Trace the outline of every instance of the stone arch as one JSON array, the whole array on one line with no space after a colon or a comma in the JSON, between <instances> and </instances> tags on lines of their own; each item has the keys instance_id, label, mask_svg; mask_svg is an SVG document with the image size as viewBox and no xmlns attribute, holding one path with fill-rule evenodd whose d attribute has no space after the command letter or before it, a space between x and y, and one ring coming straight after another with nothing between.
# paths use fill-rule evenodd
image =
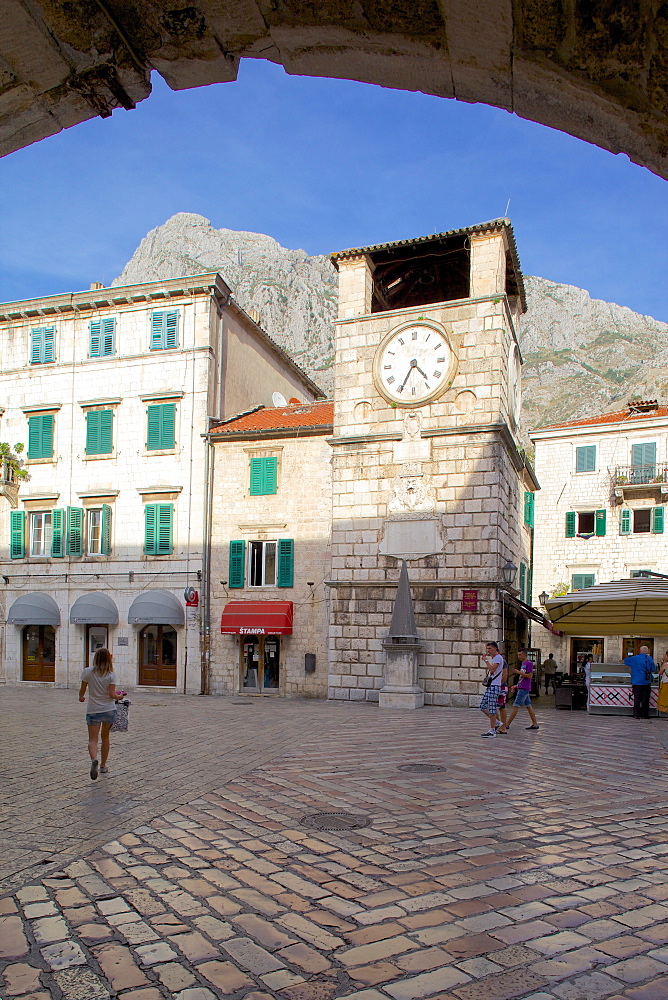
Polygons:
<instances>
[{"instance_id":1,"label":"stone arch","mask_svg":"<svg viewBox=\"0 0 668 1000\"><path fill-rule=\"evenodd\" d=\"M570 0L365 0L229 0L225 4L212 0L76 0L66 5L40 0L28 5L18 0L6 0L0 37L0 154L4 154L97 115L109 116L116 107L131 108L150 94L150 70L157 70L174 90L235 80L240 58L265 58L282 65L289 74L344 78L500 107L627 156L663 177L668 177L668 7L659 0Z\"/></svg>"}]
</instances>

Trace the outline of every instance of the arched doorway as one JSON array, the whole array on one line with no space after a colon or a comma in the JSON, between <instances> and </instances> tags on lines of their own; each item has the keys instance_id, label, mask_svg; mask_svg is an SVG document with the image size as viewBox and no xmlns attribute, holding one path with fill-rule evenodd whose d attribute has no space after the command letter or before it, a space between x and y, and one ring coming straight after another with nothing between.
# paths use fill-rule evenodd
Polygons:
<instances>
[{"instance_id":1,"label":"arched doorway","mask_svg":"<svg viewBox=\"0 0 668 1000\"><path fill-rule=\"evenodd\" d=\"M170 625L150 624L141 629L139 636L139 684L150 686L176 686L177 643L177 633L175 628Z\"/></svg>"},{"instance_id":2,"label":"arched doorway","mask_svg":"<svg viewBox=\"0 0 668 1000\"><path fill-rule=\"evenodd\" d=\"M36 681L55 682L55 628L50 625L28 625L23 629L22 642L22 680L27 681Z\"/></svg>"}]
</instances>

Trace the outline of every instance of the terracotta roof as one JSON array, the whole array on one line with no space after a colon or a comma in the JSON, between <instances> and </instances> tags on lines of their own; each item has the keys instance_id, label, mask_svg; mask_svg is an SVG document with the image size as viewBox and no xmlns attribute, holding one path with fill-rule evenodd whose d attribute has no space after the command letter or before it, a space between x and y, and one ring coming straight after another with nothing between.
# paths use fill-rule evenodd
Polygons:
<instances>
[{"instance_id":1,"label":"terracotta roof","mask_svg":"<svg viewBox=\"0 0 668 1000\"><path fill-rule=\"evenodd\" d=\"M531 431L531 435L539 431L566 428L597 426L621 422L632 423L659 418L668 418L668 406L663 405L646 412L631 412L628 408L618 411L602 414L594 417L542 426Z\"/></svg>"},{"instance_id":2,"label":"terracotta roof","mask_svg":"<svg viewBox=\"0 0 668 1000\"><path fill-rule=\"evenodd\" d=\"M332 429L334 405L330 400L304 403L292 403L279 407L271 407L259 406L250 411L239 414L211 426L210 433L215 436L238 434L257 434L284 433L292 431L317 430L327 431Z\"/></svg>"}]
</instances>

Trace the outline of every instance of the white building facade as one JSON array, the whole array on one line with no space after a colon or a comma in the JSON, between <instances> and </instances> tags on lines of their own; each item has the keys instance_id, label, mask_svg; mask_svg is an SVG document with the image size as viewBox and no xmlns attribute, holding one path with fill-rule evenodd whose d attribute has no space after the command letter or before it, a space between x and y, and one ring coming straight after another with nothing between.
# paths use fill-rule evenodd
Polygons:
<instances>
[{"instance_id":1,"label":"white building facade","mask_svg":"<svg viewBox=\"0 0 668 1000\"><path fill-rule=\"evenodd\" d=\"M0 441L23 445L29 480L18 484L5 464L0 494L0 603L3 625L0 643L0 682L74 687L96 647L107 645L114 654L119 687L144 686L172 691L198 692L202 687L201 640L208 611L197 598L186 608L183 590L203 591L208 533L207 446L204 439L210 423L253 404L270 402L273 391L310 401L320 393L315 385L234 302L221 276L214 273L138 285L107 288L0 305L2 369L0 376Z\"/></svg>"},{"instance_id":2,"label":"white building facade","mask_svg":"<svg viewBox=\"0 0 668 1000\"><path fill-rule=\"evenodd\" d=\"M624 410L538 429L530 433L535 445L535 469L542 487L535 500L533 601L538 607L540 594L555 596L605 582L632 577L643 570L668 575L668 551L665 516L668 493L668 408L653 401L631 402ZM550 637L543 642L545 652L551 651L564 673L576 672L586 653L592 651L598 662L614 662L638 650L641 644L649 645L654 656L661 660L666 639L652 636L584 636Z\"/></svg>"}]
</instances>

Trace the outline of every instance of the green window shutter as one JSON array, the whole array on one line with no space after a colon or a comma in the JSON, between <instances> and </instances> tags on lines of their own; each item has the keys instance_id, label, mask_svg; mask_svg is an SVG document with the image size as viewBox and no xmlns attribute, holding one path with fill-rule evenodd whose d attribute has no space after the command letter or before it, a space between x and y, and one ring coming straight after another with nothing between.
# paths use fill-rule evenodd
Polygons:
<instances>
[{"instance_id":1,"label":"green window shutter","mask_svg":"<svg viewBox=\"0 0 668 1000\"><path fill-rule=\"evenodd\" d=\"M89 330L89 357L93 358L101 356L102 338L102 323L99 321L90 321Z\"/></svg>"},{"instance_id":2,"label":"green window shutter","mask_svg":"<svg viewBox=\"0 0 668 1000\"><path fill-rule=\"evenodd\" d=\"M250 461L250 495L264 495L275 494L277 491L277 459L275 456L265 456L263 457L252 457Z\"/></svg>"},{"instance_id":3,"label":"green window shutter","mask_svg":"<svg viewBox=\"0 0 668 1000\"><path fill-rule=\"evenodd\" d=\"M53 362L55 359L55 327L44 328L43 362Z\"/></svg>"},{"instance_id":4,"label":"green window shutter","mask_svg":"<svg viewBox=\"0 0 668 1000\"><path fill-rule=\"evenodd\" d=\"M175 447L175 412L176 406L173 402L165 404L152 404L147 407L147 450L167 450Z\"/></svg>"},{"instance_id":5,"label":"green window shutter","mask_svg":"<svg viewBox=\"0 0 668 1000\"><path fill-rule=\"evenodd\" d=\"M101 554L108 555L111 553L111 515L112 511L111 506L107 504L102 504L101 534Z\"/></svg>"},{"instance_id":6,"label":"green window shutter","mask_svg":"<svg viewBox=\"0 0 668 1000\"><path fill-rule=\"evenodd\" d=\"M102 320L101 337L101 354L105 356L115 355L115 317L109 317Z\"/></svg>"},{"instance_id":7,"label":"green window shutter","mask_svg":"<svg viewBox=\"0 0 668 1000\"><path fill-rule=\"evenodd\" d=\"M566 537L575 537L576 533L576 512L570 511L566 512L565 521L565 533Z\"/></svg>"},{"instance_id":8,"label":"green window shutter","mask_svg":"<svg viewBox=\"0 0 668 1000\"><path fill-rule=\"evenodd\" d=\"M654 466L656 462L656 443L645 443L632 446L632 465L635 467L650 468Z\"/></svg>"},{"instance_id":9,"label":"green window shutter","mask_svg":"<svg viewBox=\"0 0 668 1000\"><path fill-rule=\"evenodd\" d=\"M595 585L595 574L574 574L572 577L572 583L571 590L573 591L585 589Z\"/></svg>"},{"instance_id":10,"label":"green window shutter","mask_svg":"<svg viewBox=\"0 0 668 1000\"><path fill-rule=\"evenodd\" d=\"M519 569L519 578L520 600L526 603L526 565L521 561Z\"/></svg>"},{"instance_id":11,"label":"green window shutter","mask_svg":"<svg viewBox=\"0 0 668 1000\"><path fill-rule=\"evenodd\" d=\"M86 455L96 455L100 453L100 417L101 411L88 411L86 414Z\"/></svg>"},{"instance_id":12,"label":"green window shutter","mask_svg":"<svg viewBox=\"0 0 668 1000\"><path fill-rule=\"evenodd\" d=\"M102 410L97 412L99 413L99 454L111 454L113 449L113 410Z\"/></svg>"},{"instance_id":13,"label":"green window shutter","mask_svg":"<svg viewBox=\"0 0 668 1000\"><path fill-rule=\"evenodd\" d=\"M69 556L78 557L83 555L83 509L76 507L67 507L67 553Z\"/></svg>"},{"instance_id":14,"label":"green window shutter","mask_svg":"<svg viewBox=\"0 0 668 1000\"><path fill-rule=\"evenodd\" d=\"M170 311L165 314L165 323L164 344L165 348L174 348L178 346L178 321L179 315L178 311Z\"/></svg>"},{"instance_id":15,"label":"green window shutter","mask_svg":"<svg viewBox=\"0 0 668 1000\"><path fill-rule=\"evenodd\" d=\"M157 504L146 504L144 509L145 515L145 537L144 550L145 554L157 554L157 533L156 529L157 519Z\"/></svg>"},{"instance_id":16,"label":"green window shutter","mask_svg":"<svg viewBox=\"0 0 668 1000\"><path fill-rule=\"evenodd\" d=\"M530 605L532 601L533 587L533 567L528 567L527 578L527 585L526 589L527 595L526 603Z\"/></svg>"},{"instance_id":17,"label":"green window shutter","mask_svg":"<svg viewBox=\"0 0 668 1000\"><path fill-rule=\"evenodd\" d=\"M606 524L607 514L605 509L601 509L595 511L595 536L605 536L606 532Z\"/></svg>"},{"instance_id":18,"label":"green window shutter","mask_svg":"<svg viewBox=\"0 0 668 1000\"><path fill-rule=\"evenodd\" d=\"M10 558L15 559L21 559L25 557L25 512L20 510L12 510L10 513Z\"/></svg>"},{"instance_id":19,"label":"green window shutter","mask_svg":"<svg viewBox=\"0 0 668 1000\"><path fill-rule=\"evenodd\" d=\"M171 554L173 550L173 543L172 539L173 531L173 504L157 504L156 531L156 542L157 554L162 555Z\"/></svg>"},{"instance_id":20,"label":"green window shutter","mask_svg":"<svg viewBox=\"0 0 668 1000\"><path fill-rule=\"evenodd\" d=\"M161 442L160 447L163 449L173 449L175 446L175 412L176 406L173 402L161 405Z\"/></svg>"},{"instance_id":21,"label":"green window shutter","mask_svg":"<svg viewBox=\"0 0 668 1000\"><path fill-rule=\"evenodd\" d=\"M250 462L250 487L249 489L250 495L261 495L263 491L262 489L263 479L263 459L258 457L251 457Z\"/></svg>"},{"instance_id":22,"label":"green window shutter","mask_svg":"<svg viewBox=\"0 0 668 1000\"><path fill-rule=\"evenodd\" d=\"M596 465L596 445L576 447L576 472L579 473L595 471Z\"/></svg>"},{"instance_id":23,"label":"green window shutter","mask_svg":"<svg viewBox=\"0 0 668 1000\"><path fill-rule=\"evenodd\" d=\"M62 509L55 509L51 511L52 519L51 557L63 557L65 553L65 511Z\"/></svg>"},{"instance_id":24,"label":"green window shutter","mask_svg":"<svg viewBox=\"0 0 668 1000\"><path fill-rule=\"evenodd\" d=\"M46 327L32 328L31 333L30 360L30 364L38 364L48 362L53 362L55 359L55 327Z\"/></svg>"},{"instance_id":25,"label":"green window shutter","mask_svg":"<svg viewBox=\"0 0 668 1000\"><path fill-rule=\"evenodd\" d=\"M264 457L264 473L263 494L276 494L277 490L277 457Z\"/></svg>"},{"instance_id":26,"label":"green window shutter","mask_svg":"<svg viewBox=\"0 0 668 1000\"><path fill-rule=\"evenodd\" d=\"M42 363L43 357L43 344L44 340L43 333L43 328L33 328L31 332L30 363L33 364Z\"/></svg>"},{"instance_id":27,"label":"green window shutter","mask_svg":"<svg viewBox=\"0 0 668 1000\"><path fill-rule=\"evenodd\" d=\"M229 545L228 585L230 589L239 589L244 587L245 577L245 540L232 540Z\"/></svg>"},{"instance_id":28,"label":"green window shutter","mask_svg":"<svg viewBox=\"0 0 668 1000\"><path fill-rule=\"evenodd\" d=\"M524 496L524 522L528 527L533 527L534 523L534 494L530 491L525 491Z\"/></svg>"},{"instance_id":29,"label":"green window shutter","mask_svg":"<svg viewBox=\"0 0 668 1000\"><path fill-rule=\"evenodd\" d=\"M151 313L151 324L150 350L158 350L164 348L164 339L165 313L161 311Z\"/></svg>"},{"instance_id":30,"label":"green window shutter","mask_svg":"<svg viewBox=\"0 0 668 1000\"><path fill-rule=\"evenodd\" d=\"M294 548L294 541L291 539L280 539L278 542L278 559L277 586L282 587L293 587Z\"/></svg>"},{"instance_id":31,"label":"green window shutter","mask_svg":"<svg viewBox=\"0 0 668 1000\"><path fill-rule=\"evenodd\" d=\"M622 509L620 512L620 523L619 530L620 534L629 534L631 531L631 509Z\"/></svg>"},{"instance_id":32,"label":"green window shutter","mask_svg":"<svg viewBox=\"0 0 668 1000\"><path fill-rule=\"evenodd\" d=\"M654 507L652 510L652 533L664 533L664 507Z\"/></svg>"},{"instance_id":33,"label":"green window shutter","mask_svg":"<svg viewBox=\"0 0 668 1000\"><path fill-rule=\"evenodd\" d=\"M53 414L32 414L29 418L28 443L28 459L49 458L53 456Z\"/></svg>"}]
</instances>

